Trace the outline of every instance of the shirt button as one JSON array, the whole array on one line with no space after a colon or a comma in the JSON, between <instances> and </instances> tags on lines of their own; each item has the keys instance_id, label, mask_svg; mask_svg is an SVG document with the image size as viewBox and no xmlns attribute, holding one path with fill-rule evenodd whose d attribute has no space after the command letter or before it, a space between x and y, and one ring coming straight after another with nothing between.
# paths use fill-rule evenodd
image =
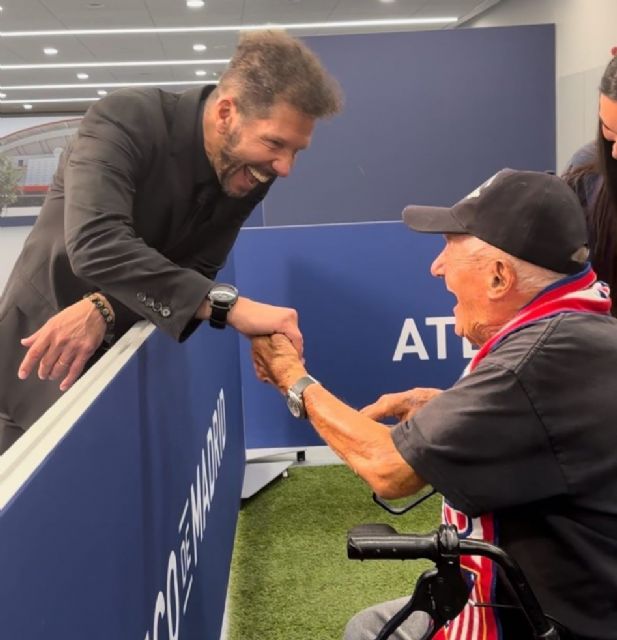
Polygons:
<instances>
[{"instance_id":1,"label":"shirt button","mask_svg":"<svg viewBox=\"0 0 617 640\"><path fill-rule=\"evenodd\" d=\"M160 312L162 308L162 304L159 302L155 302L152 308L154 309L152 310L160 314Z\"/></svg>"},{"instance_id":2,"label":"shirt button","mask_svg":"<svg viewBox=\"0 0 617 640\"><path fill-rule=\"evenodd\" d=\"M154 299L150 297L148 297L145 302L145 306L153 308L154 306Z\"/></svg>"},{"instance_id":3,"label":"shirt button","mask_svg":"<svg viewBox=\"0 0 617 640\"><path fill-rule=\"evenodd\" d=\"M171 309L168 307L163 307L160 312L161 316L165 318L169 317L171 314Z\"/></svg>"},{"instance_id":4,"label":"shirt button","mask_svg":"<svg viewBox=\"0 0 617 640\"><path fill-rule=\"evenodd\" d=\"M143 292L138 292L136 295L138 301L143 303L146 299L146 294Z\"/></svg>"}]
</instances>

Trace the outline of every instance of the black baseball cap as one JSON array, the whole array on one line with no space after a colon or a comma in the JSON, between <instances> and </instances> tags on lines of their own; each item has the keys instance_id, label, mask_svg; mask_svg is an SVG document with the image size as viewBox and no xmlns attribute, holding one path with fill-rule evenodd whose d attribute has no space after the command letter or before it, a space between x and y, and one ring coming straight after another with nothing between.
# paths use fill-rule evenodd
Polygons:
<instances>
[{"instance_id":1,"label":"black baseball cap","mask_svg":"<svg viewBox=\"0 0 617 640\"><path fill-rule=\"evenodd\" d=\"M449 234L467 234L477 237L515 257L559 273L568 274L578 273L585 265L586 252L579 252L588 242L585 214L574 192L561 178L549 173L503 169L450 208L410 205L403 210L403 220L411 228L419 232Z\"/></svg>"}]
</instances>

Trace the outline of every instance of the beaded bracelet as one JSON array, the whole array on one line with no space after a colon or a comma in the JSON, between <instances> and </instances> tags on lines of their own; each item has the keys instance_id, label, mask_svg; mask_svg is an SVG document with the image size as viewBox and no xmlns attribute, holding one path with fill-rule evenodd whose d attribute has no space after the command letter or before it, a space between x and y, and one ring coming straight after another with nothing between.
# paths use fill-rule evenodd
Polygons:
<instances>
[{"instance_id":1,"label":"beaded bracelet","mask_svg":"<svg viewBox=\"0 0 617 640\"><path fill-rule=\"evenodd\" d=\"M111 310L96 292L90 292L83 295L83 299L88 299L97 309L106 323L107 327L106 334L111 334L114 328L115 320L114 316Z\"/></svg>"}]
</instances>

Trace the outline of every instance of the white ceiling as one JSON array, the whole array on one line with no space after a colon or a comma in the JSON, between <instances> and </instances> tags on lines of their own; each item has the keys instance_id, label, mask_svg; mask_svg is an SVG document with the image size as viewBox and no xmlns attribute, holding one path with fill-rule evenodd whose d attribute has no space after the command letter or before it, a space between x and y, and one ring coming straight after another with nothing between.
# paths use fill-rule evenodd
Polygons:
<instances>
[{"instance_id":1,"label":"white ceiling","mask_svg":"<svg viewBox=\"0 0 617 640\"><path fill-rule=\"evenodd\" d=\"M114 89L113 84L126 86L136 83L172 83L170 90L178 91L188 87L187 82L216 81L216 74L225 68L225 61L232 55L238 36L237 26L304 23L453 17L457 20L453 24L294 28L288 30L297 36L449 28L457 27L496 4L499 0L310 0L208 0L202 9L189 9L185 0L0 0L0 111L1 115L82 112L91 102L51 102L70 98L89 99L97 98L97 89ZM89 29L208 27L213 26L237 27L225 31L182 33L67 35L66 31ZM91 63L160 61L165 64L155 66L137 65L126 67L93 67ZM87 64L82 68L10 69L12 65L68 64ZM195 61L213 59L223 62L170 65L169 60ZM17 36L15 32L54 31L65 32L52 35L34 34ZM30 85L78 85L64 88L30 88ZM192 47L196 42L207 45L206 52L196 53ZM22 103L13 104L11 100L30 101L33 109L25 111ZM57 55L48 56L43 53L44 46L58 49ZM75 76L79 71L89 74L88 80L80 80ZM194 74L199 68L208 74L200 79Z\"/></svg>"}]
</instances>

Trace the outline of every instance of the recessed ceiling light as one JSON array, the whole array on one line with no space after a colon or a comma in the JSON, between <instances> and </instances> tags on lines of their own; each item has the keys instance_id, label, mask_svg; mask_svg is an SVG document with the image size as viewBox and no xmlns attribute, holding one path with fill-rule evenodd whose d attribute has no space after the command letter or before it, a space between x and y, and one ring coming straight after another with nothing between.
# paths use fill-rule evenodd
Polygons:
<instances>
[{"instance_id":1,"label":"recessed ceiling light","mask_svg":"<svg viewBox=\"0 0 617 640\"><path fill-rule=\"evenodd\" d=\"M50 56L58 54L58 50L56 48L52 47L45 47L43 50L44 54Z\"/></svg>"},{"instance_id":2,"label":"recessed ceiling light","mask_svg":"<svg viewBox=\"0 0 617 640\"><path fill-rule=\"evenodd\" d=\"M194 44L193 46L193 50L196 52L201 52L206 51L207 47L205 44Z\"/></svg>"},{"instance_id":3,"label":"recessed ceiling light","mask_svg":"<svg viewBox=\"0 0 617 640\"><path fill-rule=\"evenodd\" d=\"M3 99L7 97L7 94L0 92L0 99Z\"/></svg>"},{"instance_id":4,"label":"recessed ceiling light","mask_svg":"<svg viewBox=\"0 0 617 640\"><path fill-rule=\"evenodd\" d=\"M32 104L24 104L23 107L25 110L29 110L32 109Z\"/></svg>"},{"instance_id":5,"label":"recessed ceiling light","mask_svg":"<svg viewBox=\"0 0 617 640\"><path fill-rule=\"evenodd\" d=\"M97 93L100 96L104 96L108 94L109 93L105 90L98 90Z\"/></svg>"},{"instance_id":6,"label":"recessed ceiling light","mask_svg":"<svg viewBox=\"0 0 617 640\"><path fill-rule=\"evenodd\" d=\"M187 0L186 5L189 8L202 8L205 4L204 0Z\"/></svg>"},{"instance_id":7,"label":"recessed ceiling light","mask_svg":"<svg viewBox=\"0 0 617 640\"><path fill-rule=\"evenodd\" d=\"M76 77L81 80L85 80L89 78L89 75L86 73L81 72L76 74Z\"/></svg>"},{"instance_id":8,"label":"recessed ceiling light","mask_svg":"<svg viewBox=\"0 0 617 640\"><path fill-rule=\"evenodd\" d=\"M381 3L388 4L393 3L397 0L380 0Z\"/></svg>"},{"instance_id":9,"label":"recessed ceiling light","mask_svg":"<svg viewBox=\"0 0 617 640\"><path fill-rule=\"evenodd\" d=\"M201 77L206 75L208 73L204 70L196 70L195 73L196 76L200 76Z\"/></svg>"}]
</instances>

